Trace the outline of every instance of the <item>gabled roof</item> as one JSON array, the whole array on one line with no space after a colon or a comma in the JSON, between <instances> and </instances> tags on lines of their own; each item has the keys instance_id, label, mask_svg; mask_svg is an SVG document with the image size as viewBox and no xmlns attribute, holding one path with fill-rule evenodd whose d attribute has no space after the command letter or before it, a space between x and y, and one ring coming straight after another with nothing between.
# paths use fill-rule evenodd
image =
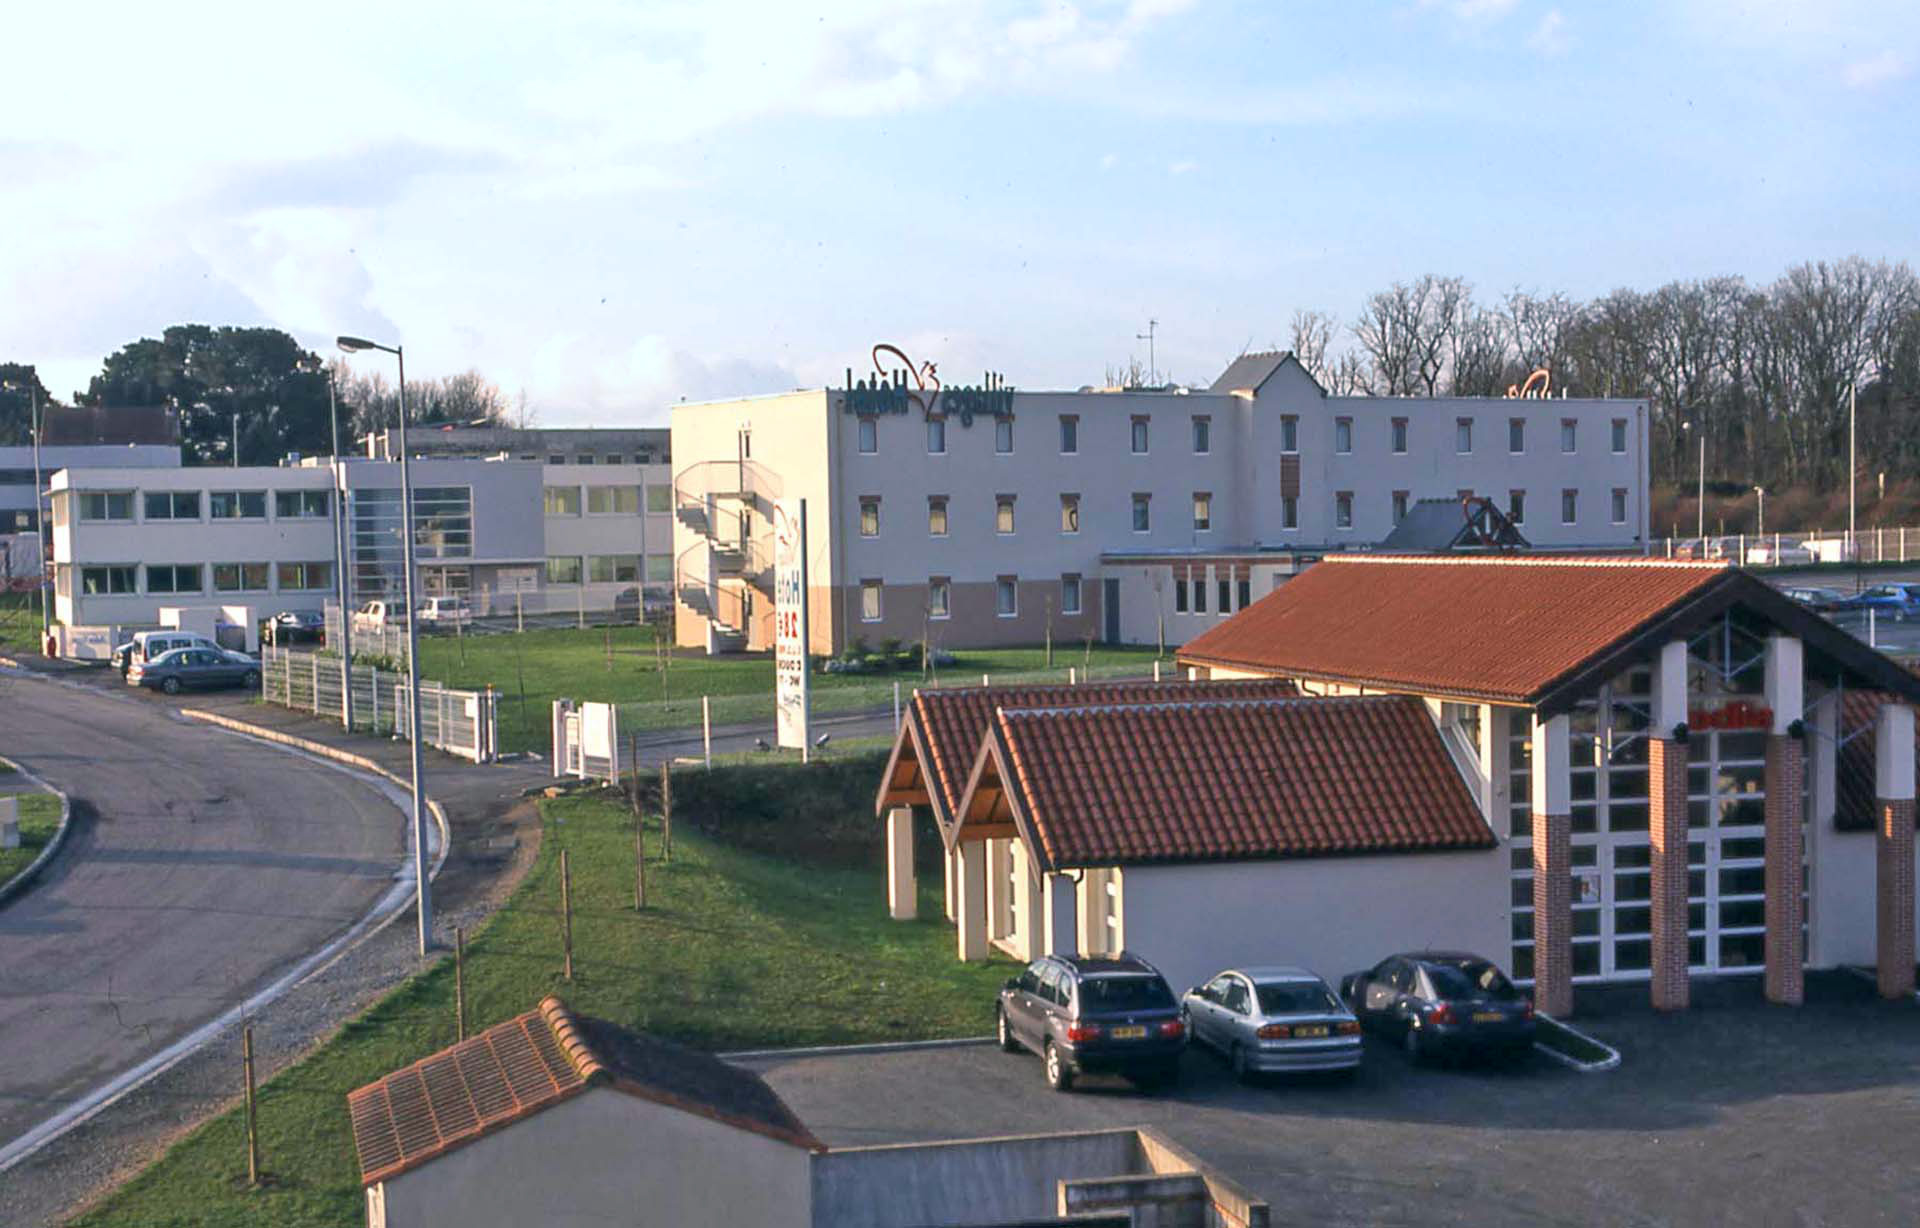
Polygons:
<instances>
[{"instance_id":1,"label":"gabled roof","mask_svg":"<svg viewBox=\"0 0 1920 1228\"><path fill-rule=\"evenodd\" d=\"M1260 388L1289 362L1299 367L1309 380L1317 384L1291 351L1274 350L1270 351L1244 353L1235 359L1212 384L1208 391L1215 393L1243 392L1257 394Z\"/></svg>"},{"instance_id":2,"label":"gabled roof","mask_svg":"<svg viewBox=\"0 0 1920 1228\"><path fill-rule=\"evenodd\" d=\"M1262 679L1247 681L1131 681L1066 685L924 689L914 691L876 797L876 814L896 805L928 804L944 834L949 831L983 737L997 709L1109 705L1190 700L1287 697L1298 694L1297 686L1286 680Z\"/></svg>"},{"instance_id":3,"label":"gabled roof","mask_svg":"<svg viewBox=\"0 0 1920 1228\"><path fill-rule=\"evenodd\" d=\"M1150 863L1238 860L1487 848L1497 844L1422 701L1409 695L1164 703L1000 711L981 745L955 834L959 841L1020 835L1044 870Z\"/></svg>"},{"instance_id":4,"label":"gabled roof","mask_svg":"<svg viewBox=\"0 0 1920 1228\"><path fill-rule=\"evenodd\" d=\"M712 1056L598 1020L574 1015L558 998L548 997L536 1008L349 1093L348 1106L364 1185L386 1180L598 1085L607 1087L814 1151L825 1149L758 1075L729 1065Z\"/></svg>"},{"instance_id":5,"label":"gabled roof","mask_svg":"<svg viewBox=\"0 0 1920 1228\"><path fill-rule=\"evenodd\" d=\"M1486 499L1468 500L1465 507L1461 498L1423 498L1416 501L1380 544L1381 550L1399 552L1447 552L1461 549L1476 550L1524 548L1530 545L1507 518Z\"/></svg>"},{"instance_id":6,"label":"gabled roof","mask_svg":"<svg viewBox=\"0 0 1920 1228\"><path fill-rule=\"evenodd\" d=\"M1180 662L1381 689L1562 711L1628 666L1653 656L1662 641L1686 636L1736 607L1771 627L1803 640L1809 668L1920 701L1920 681L1887 658L1745 572L1728 564L1585 558L1331 555L1233 617L1193 639L1177 652Z\"/></svg>"}]
</instances>

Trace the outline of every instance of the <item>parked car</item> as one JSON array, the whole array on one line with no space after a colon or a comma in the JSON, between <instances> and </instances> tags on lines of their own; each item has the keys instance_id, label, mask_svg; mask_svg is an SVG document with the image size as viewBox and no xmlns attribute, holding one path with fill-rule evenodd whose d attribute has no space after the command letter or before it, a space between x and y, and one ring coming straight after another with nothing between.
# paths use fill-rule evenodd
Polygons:
<instances>
[{"instance_id":1,"label":"parked car","mask_svg":"<svg viewBox=\"0 0 1920 1228\"><path fill-rule=\"evenodd\" d=\"M1182 1006L1192 1042L1213 1048L1224 1058L1242 1081L1257 1073L1358 1070L1361 1060L1361 1024L1328 984L1312 972L1300 967L1256 967L1226 970L1183 995Z\"/></svg>"},{"instance_id":2,"label":"parked car","mask_svg":"<svg viewBox=\"0 0 1920 1228\"><path fill-rule=\"evenodd\" d=\"M278 612L266 621L262 640L277 647L298 643L325 643L325 619L321 613L310 611L289 611Z\"/></svg>"},{"instance_id":3,"label":"parked car","mask_svg":"<svg viewBox=\"0 0 1920 1228\"><path fill-rule=\"evenodd\" d=\"M1824 613L1843 608L1848 596L1837 589L1816 587L1790 587L1781 590L1784 595L1815 612Z\"/></svg>"},{"instance_id":4,"label":"parked car","mask_svg":"<svg viewBox=\"0 0 1920 1228\"><path fill-rule=\"evenodd\" d=\"M233 687L256 689L260 684L259 664L245 655L210 646L175 649L146 662L135 662L127 676L128 683L177 695L181 690Z\"/></svg>"},{"instance_id":5,"label":"parked car","mask_svg":"<svg viewBox=\"0 0 1920 1228\"><path fill-rule=\"evenodd\" d=\"M1522 1052L1532 1046L1536 1031L1535 1006L1496 965L1480 956L1462 953L1426 952L1393 955L1366 971L1349 974L1342 980L1341 995L1365 1027L1401 1042L1414 1059L1444 1054Z\"/></svg>"},{"instance_id":6,"label":"parked car","mask_svg":"<svg viewBox=\"0 0 1920 1228\"><path fill-rule=\"evenodd\" d=\"M352 628L355 632L368 631L380 631L390 627L404 627L403 605L382 600L367 601L352 614Z\"/></svg>"},{"instance_id":7,"label":"parked car","mask_svg":"<svg viewBox=\"0 0 1920 1228\"><path fill-rule=\"evenodd\" d=\"M197 633L172 630L136 632L129 640L114 648L109 659L125 679L134 665L153 661L163 654L182 648L201 647L223 652L213 641Z\"/></svg>"},{"instance_id":8,"label":"parked car","mask_svg":"<svg viewBox=\"0 0 1920 1228\"><path fill-rule=\"evenodd\" d=\"M423 631L435 628L456 628L468 626L472 621L471 608L465 598L446 596L426 597L417 610Z\"/></svg>"},{"instance_id":9,"label":"parked car","mask_svg":"<svg viewBox=\"0 0 1920 1228\"><path fill-rule=\"evenodd\" d=\"M1000 1048L1010 1053L1026 1047L1042 1056L1047 1084L1059 1092L1069 1090L1080 1072L1114 1072L1151 1086L1176 1081L1188 1034L1178 1003L1164 978L1149 962L1124 952L1118 957L1050 956L1035 961L1017 978L1008 980L999 995L996 1011Z\"/></svg>"},{"instance_id":10,"label":"parked car","mask_svg":"<svg viewBox=\"0 0 1920 1228\"><path fill-rule=\"evenodd\" d=\"M1872 611L1878 617L1890 617L1900 622L1920 614L1920 585L1890 583L1873 586L1859 593L1846 596L1835 609L1849 611Z\"/></svg>"}]
</instances>

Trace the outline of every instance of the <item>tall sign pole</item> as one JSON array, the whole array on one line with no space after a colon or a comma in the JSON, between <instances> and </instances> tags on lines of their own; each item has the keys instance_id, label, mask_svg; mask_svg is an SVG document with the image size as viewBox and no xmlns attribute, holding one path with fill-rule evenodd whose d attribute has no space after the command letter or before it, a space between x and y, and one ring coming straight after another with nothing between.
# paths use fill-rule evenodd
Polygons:
<instances>
[{"instance_id":1,"label":"tall sign pole","mask_svg":"<svg viewBox=\"0 0 1920 1228\"><path fill-rule=\"evenodd\" d=\"M800 499L790 506L785 502L776 505L775 607L775 637L777 746L800 749L804 763L810 755L808 650L810 643L806 500Z\"/></svg>"}]
</instances>

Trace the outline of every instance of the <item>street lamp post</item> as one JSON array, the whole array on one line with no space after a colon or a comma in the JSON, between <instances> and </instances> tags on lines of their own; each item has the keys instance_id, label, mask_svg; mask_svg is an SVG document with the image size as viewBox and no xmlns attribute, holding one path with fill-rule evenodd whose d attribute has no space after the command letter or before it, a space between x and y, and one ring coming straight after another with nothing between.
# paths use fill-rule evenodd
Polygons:
<instances>
[{"instance_id":1,"label":"street lamp post","mask_svg":"<svg viewBox=\"0 0 1920 1228\"><path fill-rule=\"evenodd\" d=\"M1763 487L1755 486L1755 490L1757 497L1757 515L1756 536L1764 536L1764 507L1765 491Z\"/></svg>"},{"instance_id":2,"label":"street lamp post","mask_svg":"<svg viewBox=\"0 0 1920 1228\"><path fill-rule=\"evenodd\" d=\"M382 345L358 337L340 336L336 343L346 352L377 350L395 355L399 370L399 428L401 491L401 528L408 693L408 722L412 787L412 819L415 853L419 953L426 956L432 945L432 915L426 851L427 843L423 788L423 767L417 651L413 503L406 433L407 416L405 390L403 347Z\"/></svg>"},{"instance_id":3,"label":"street lamp post","mask_svg":"<svg viewBox=\"0 0 1920 1228\"><path fill-rule=\"evenodd\" d=\"M41 439L40 408L38 404L38 384L37 376L24 384L8 381L3 385L9 390L18 391L23 385L30 394L30 440L32 444L34 481L32 505L36 546L37 586L41 619L41 645L44 650L50 624L47 595L48 579L46 559L45 520L42 501L43 481L41 462Z\"/></svg>"},{"instance_id":4,"label":"street lamp post","mask_svg":"<svg viewBox=\"0 0 1920 1228\"><path fill-rule=\"evenodd\" d=\"M336 646L341 658L343 727L350 732L353 728L352 655L347 575L349 564L346 541L344 500L346 492L345 471L340 460L336 384L332 367L316 362L318 367L308 366L308 370L324 367L328 383L332 454L330 464L333 492L330 498L335 555L336 602L339 616L339 642Z\"/></svg>"},{"instance_id":5,"label":"street lamp post","mask_svg":"<svg viewBox=\"0 0 1920 1228\"><path fill-rule=\"evenodd\" d=\"M1697 432L1699 447L1697 506L1698 519L1697 532L1703 555L1705 548L1704 514L1705 434L1703 429ZM1691 430L1694 426L1693 422L1684 420L1680 423L1682 430Z\"/></svg>"}]
</instances>

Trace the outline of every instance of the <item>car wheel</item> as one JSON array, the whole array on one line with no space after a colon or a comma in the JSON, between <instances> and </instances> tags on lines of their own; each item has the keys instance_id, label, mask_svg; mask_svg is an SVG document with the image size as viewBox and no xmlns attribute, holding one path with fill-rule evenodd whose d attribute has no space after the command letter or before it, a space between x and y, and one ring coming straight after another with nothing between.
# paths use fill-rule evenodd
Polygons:
<instances>
[{"instance_id":1,"label":"car wheel","mask_svg":"<svg viewBox=\"0 0 1920 1228\"><path fill-rule=\"evenodd\" d=\"M249 690L258 689L260 685L260 675L256 672L250 671L243 676L242 683L242 687Z\"/></svg>"},{"instance_id":2,"label":"car wheel","mask_svg":"<svg viewBox=\"0 0 1920 1228\"><path fill-rule=\"evenodd\" d=\"M165 693L169 695L173 695L178 694L181 689L181 685L178 679L174 677L168 677L163 679L160 685L160 689Z\"/></svg>"},{"instance_id":3,"label":"car wheel","mask_svg":"<svg viewBox=\"0 0 1920 1228\"><path fill-rule=\"evenodd\" d=\"M1074 1077L1072 1070L1060 1054L1054 1043L1049 1039L1045 1044L1043 1055L1046 1081L1048 1086L1055 1091L1064 1092L1072 1088Z\"/></svg>"},{"instance_id":4,"label":"car wheel","mask_svg":"<svg viewBox=\"0 0 1920 1228\"><path fill-rule=\"evenodd\" d=\"M1011 1028L1003 1007L997 1007L996 1011L998 1044L1002 1051L1008 1053L1017 1052L1020 1046Z\"/></svg>"},{"instance_id":5,"label":"car wheel","mask_svg":"<svg viewBox=\"0 0 1920 1228\"><path fill-rule=\"evenodd\" d=\"M1231 1048L1229 1054L1229 1062L1231 1070L1235 1079L1243 1083L1251 1081L1253 1075L1244 1046L1236 1043Z\"/></svg>"}]
</instances>

